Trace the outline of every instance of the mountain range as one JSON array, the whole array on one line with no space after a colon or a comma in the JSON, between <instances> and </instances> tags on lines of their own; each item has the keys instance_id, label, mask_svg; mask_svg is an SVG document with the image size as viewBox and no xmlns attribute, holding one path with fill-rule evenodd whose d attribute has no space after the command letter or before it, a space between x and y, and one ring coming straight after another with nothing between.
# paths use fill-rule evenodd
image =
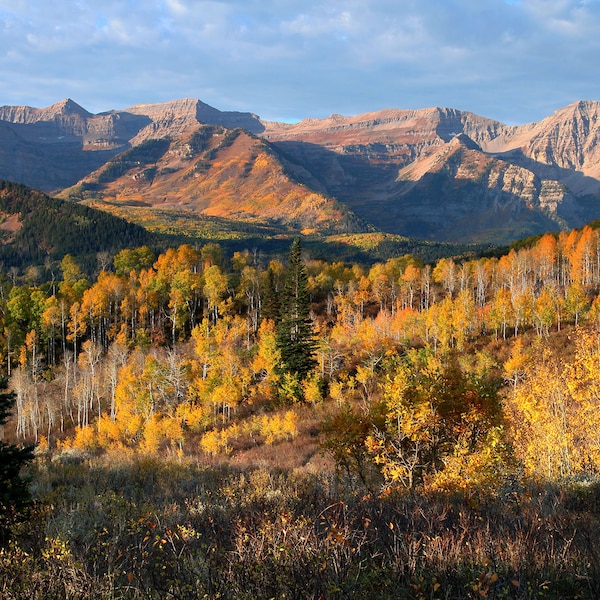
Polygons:
<instances>
[{"instance_id":1,"label":"mountain range","mask_svg":"<svg viewBox=\"0 0 600 600\"><path fill-rule=\"evenodd\" d=\"M69 98L44 109L19 106L0 106L0 179L19 182L63 198L78 201L145 224L185 217L185 221L210 218L321 235L378 231L436 241L501 243L546 231L577 227L600 217L600 102L578 101L537 122L515 127L465 111L443 108L412 110L391 109L354 116L333 115L324 119L308 119L292 124L265 121L251 113L220 111L198 100L188 99L92 114Z\"/></svg>"}]
</instances>

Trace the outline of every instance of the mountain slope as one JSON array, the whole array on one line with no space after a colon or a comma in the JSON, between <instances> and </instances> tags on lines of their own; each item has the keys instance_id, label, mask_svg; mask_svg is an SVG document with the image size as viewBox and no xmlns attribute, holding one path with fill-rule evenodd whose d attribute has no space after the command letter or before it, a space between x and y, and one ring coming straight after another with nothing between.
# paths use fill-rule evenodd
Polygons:
<instances>
[{"instance_id":1,"label":"mountain slope","mask_svg":"<svg viewBox=\"0 0 600 600\"><path fill-rule=\"evenodd\" d=\"M83 262L95 266L97 252L102 251L114 252L125 248L154 243L154 237L143 228L103 212L80 205L48 197L44 194L20 184L0 180L0 260L4 267L38 264L44 264L46 259L59 260L67 253L77 256Z\"/></svg>"},{"instance_id":2,"label":"mountain slope","mask_svg":"<svg viewBox=\"0 0 600 600\"><path fill-rule=\"evenodd\" d=\"M65 190L62 195L73 199L87 199L96 205L133 206L164 211L184 211L200 215L281 224L292 228L339 232L360 230L357 219L332 199L312 191L290 179L281 160L267 143L241 129L228 130L218 126L201 125L174 139L148 139L114 159L98 171L88 176L76 187Z\"/></svg>"},{"instance_id":3,"label":"mountain slope","mask_svg":"<svg viewBox=\"0 0 600 600\"><path fill-rule=\"evenodd\" d=\"M388 110L351 117L333 116L327 119L303 121L295 125L268 124L264 135L306 169L324 191L346 203L358 216L389 232L440 240L469 240L494 239L503 242L522 235L567 227L577 227L600 216L600 104L596 102L579 102L561 110L541 122L518 127L505 125L467 112L438 108L409 111ZM477 159L465 151L453 153L444 170L440 166L453 138L466 136L476 144ZM407 184L418 173L419 184Z\"/></svg>"},{"instance_id":4,"label":"mountain slope","mask_svg":"<svg viewBox=\"0 0 600 600\"><path fill-rule=\"evenodd\" d=\"M437 239L456 240L468 238L475 240L478 232L483 232L487 241L502 242L507 239L514 239L557 228L556 206L549 204L549 182L542 180L528 170L485 154L478 145L461 133L430 156L413 163L400 171L393 191L386 200L388 205L375 212L391 216L400 205L403 210L395 222L399 233L409 231L424 239Z\"/></svg>"}]
</instances>

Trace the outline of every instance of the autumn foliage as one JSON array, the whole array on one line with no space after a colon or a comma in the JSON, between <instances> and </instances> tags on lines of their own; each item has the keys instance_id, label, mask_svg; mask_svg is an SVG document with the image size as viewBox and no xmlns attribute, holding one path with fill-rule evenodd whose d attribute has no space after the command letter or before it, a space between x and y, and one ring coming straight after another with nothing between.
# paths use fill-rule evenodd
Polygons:
<instances>
[{"instance_id":1,"label":"autumn foliage","mask_svg":"<svg viewBox=\"0 0 600 600\"><path fill-rule=\"evenodd\" d=\"M273 260L265 265L257 253L241 252L226 258L218 245L180 246L155 257L147 247L119 252L91 281L68 254L61 263L62 278L44 284L3 280L3 363L16 395L15 435L61 449L76 448L92 453L122 451L146 453L229 455L250 445L278 443L298 436L296 404L325 407L331 426L324 442L345 469L352 464L355 475L377 474L379 490L422 487L435 491L497 485L515 460L529 476L553 479L598 471L595 381L599 317L600 247L597 233L588 226L580 231L543 236L536 242L500 257L457 261L447 258L429 266L408 255L369 267L310 260L294 245L289 264ZM354 459L344 461L334 446L337 427L353 428L349 421L363 422L364 431L339 442ZM573 354L561 355L549 346L549 335L570 326ZM480 339L499 344L498 350L473 351Z\"/></svg>"},{"instance_id":2,"label":"autumn foliage","mask_svg":"<svg viewBox=\"0 0 600 600\"><path fill-rule=\"evenodd\" d=\"M170 590L186 579L163 582L160 566L143 561L169 559L169 568L177 570L175 556L226 554L234 564L252 565L256 577L267 577L244 544L288 574L297 559L314 571L314 582L326 571L332 586L314 597L352 597L351 590L339 575L346 566L361 592L378 588L361 565L366 564L405 586L406 597L436 597L442 583L422 578L436 572L448 589L458 590L452 576L466 567L458 548L465 515L474 507L484 513L491 531L497 498L521 527L533 513L528 539L536 539L534 525L547 508L536 505L532 489L585 489L584 506L593 505L600 468L600 239L589 226L580 231L544 236L499 258L443 259L429 266L408 255L370 266L312 260L296 246L289 260L263 260L259 253L239 252L226 257L218 245L175 247L156 257L145 247L120 252L91 279L69 255L62 260L60 274L42 283L31 277L0 280L0 352L15 397L14 416L5 429L18 442L38 442L41 475L71 463L104 469L119 463L142 471L158 457L167 463L207 470L195 473L197 506L179 498L172 526L142 513L113 535L142 551L139 565L115 558L128 586L151 590L148 572ZM513 548L526 541L511 529L513 552L493 546L501 568L495 570L485 550L469 555L478 567L467 575L469 594L446 597L489 597L496 588L508 597L527 597L514 557L526 556ZM456 561L448 564L433 522L413 503L432 502L432 514L452 532ZM45 553L76 568L71 547L51 535ZM542 572L559 580L563 565L548 573L544 557L527 574L532 582ZM428 534L417 540L392 528L417 524ZM582 564L595 564L582 544L574 567L583 579ZM286 492L271 478L289 466ZM221 478L219 468L227 471L212 497L210 477ZM565 532L571 531L568 517L551 525ZM389 565L400 554L414 566ZM442 509L441 502L464 502L466 507ZM228 584L245 587L230 569ZM224 526L219 501L231 510ZM253 526L271 543L269 555ZM398 518L394 502L401 502L407 515ZM102 500L118 513L116 497ZM285 593L273 582L271 597ZM308 478L299 483L289 473L301 473ZM296 492L301 499L276 500ZM222 592L206 588L209 598ZM204 571L196 581L212 579Z\"/></svg>"}]
</instances>

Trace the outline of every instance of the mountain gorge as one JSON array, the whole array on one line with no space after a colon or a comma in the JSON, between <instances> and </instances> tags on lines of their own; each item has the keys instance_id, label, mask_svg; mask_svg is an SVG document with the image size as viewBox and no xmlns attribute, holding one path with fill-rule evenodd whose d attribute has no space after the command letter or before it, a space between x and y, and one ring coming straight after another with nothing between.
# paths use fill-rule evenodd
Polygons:
<instances>
[{"instance_id":1,"label":"mountain gorge","mask_svg":"<svg viewBox=\"0 0 600 600\"><path fill-rule=\"evenodd\" d=\"M502 243L544 231L575 227L600 217L599 102L577 102L538 122L515 127L456 109L386 110L349 117L338 115L291 124L267 122L251 113L222 112L197 100L187 99L164 103L140 105L93 115L69 99L47 108L0 107L0 177L143 221L184 214L187 218L218 218L320 235L377 231L435 241Z\"/></svg>"}]
</instances>

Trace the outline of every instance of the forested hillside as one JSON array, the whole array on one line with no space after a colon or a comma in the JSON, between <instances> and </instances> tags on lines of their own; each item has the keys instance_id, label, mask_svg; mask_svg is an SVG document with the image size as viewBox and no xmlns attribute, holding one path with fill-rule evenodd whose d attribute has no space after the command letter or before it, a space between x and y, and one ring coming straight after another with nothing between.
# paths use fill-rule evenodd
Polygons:
<instances>
[{"instance_id":1,"label":"forested hillside","mask_svg":"<svg viewBox=\"0 0 600 600\"><path fill-rule=\"evenodd\" d=\"M78 588L78 597L124 597L389 597L389 589L411 598L538 597L597 597L600 563L591 542L598 534L600 419L600 236L590 227L568 233L545 235L501 257L460 262L446 258L428 266L408 254L369 267L310 259L294 241L288 262L262 262L248 251L226 256L216 243L195 248L187 244L155 256L148 247L122 250L94 281L87 278L71 256L63 258L61 280L37 286L2 279L0 339L3 367L18 398L6 435L14 441L36 441L39 456L31 471L40 508L33 518L42 539L24 525L15 527L16 544L0 553L8 584L0 589L8 598L37 597L27 582L34 572L40 584Z\"/></svg>"},{"instance_id":2,"label":"forested hillside","mask_svg":"<svg viewBox=\"0 0 600 600\"><path fill-rule=\"evenodd\" d=\"M51 198L42 193L22 185L0 180L0 259L5 267L25 267L33 265L43 265L45 261L55 261L70 253L79 257L86 267L95 263L98 252L115 252L126 248L152 243L154 237L143 228L103 212L73 203Z\"/></svg>"}]
</instances>

